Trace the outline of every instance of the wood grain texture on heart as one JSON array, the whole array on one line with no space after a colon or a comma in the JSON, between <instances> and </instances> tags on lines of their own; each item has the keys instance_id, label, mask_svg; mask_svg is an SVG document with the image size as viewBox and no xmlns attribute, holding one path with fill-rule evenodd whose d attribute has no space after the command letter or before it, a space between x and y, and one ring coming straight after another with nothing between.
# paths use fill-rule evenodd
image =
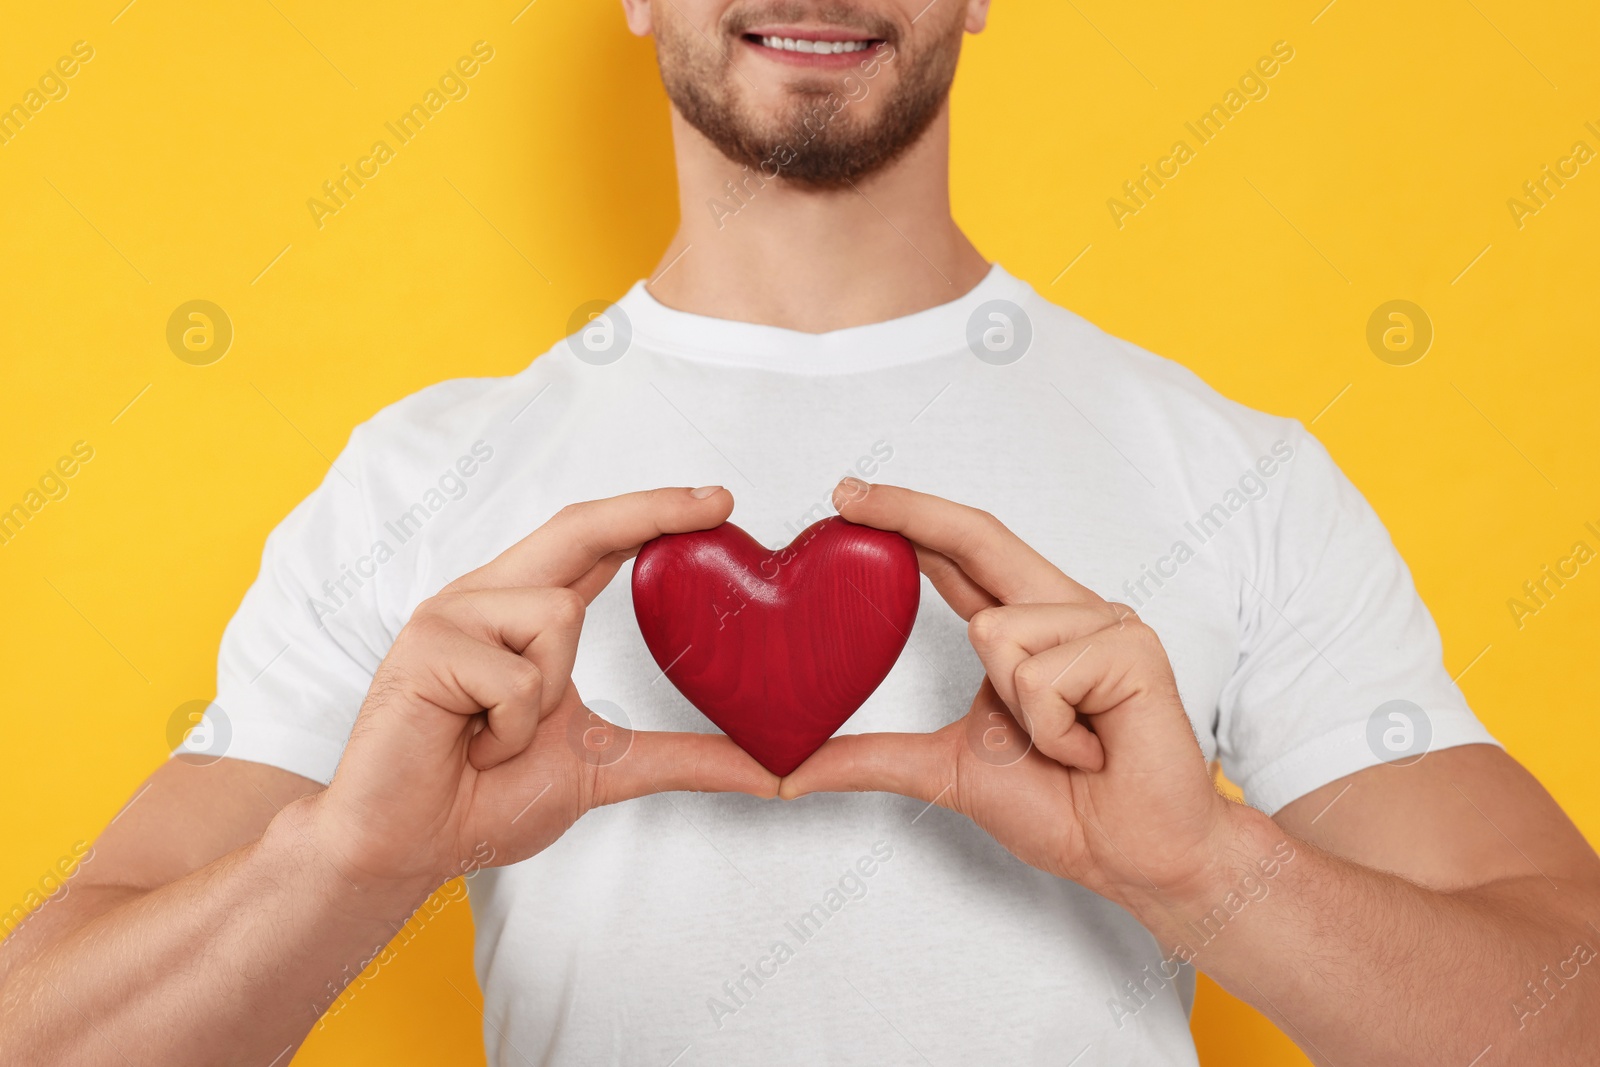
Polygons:
<instances>
[{"instance_id":1,"label":"wood grain texture on heart","mask_svg":"<svg viewBox=\"0 0 1600 1067\"><path fill-rule=\"evenodd\" d=\"M635 562L632 581L634 609L647 646L666 676L693 705L768 770L787 775L843 725L886 677L908 640L920 599L920 578L914 548L903 536L831 517L810 525L786 549L768 550L731 522L706 531L664 535L644 545Z\"/></svg>"}]
</instances>

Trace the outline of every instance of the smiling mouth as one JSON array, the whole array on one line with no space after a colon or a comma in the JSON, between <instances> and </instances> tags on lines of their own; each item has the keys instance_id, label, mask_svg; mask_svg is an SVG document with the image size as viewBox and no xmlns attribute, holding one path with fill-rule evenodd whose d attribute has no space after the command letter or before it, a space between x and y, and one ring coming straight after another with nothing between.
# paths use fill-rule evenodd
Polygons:
<instances>
[{"instance_id":1,"label":"smiling mouth","mask_svg":"<svg viewBox=\"0 0 1600 1067\"><path fill-rule=\"evenodd\" d=\"M770 49L795 53L823 55L845 54L865 51L878 42L872 39L842 40L827 40L747 34L746 40Z\"/></svg>"},{"instance_id":2,"label":"smiling mouth","mask_svg":"<svg viewBox=\"0 0 1600 1067\"><path fill-rule=\"evenodd\" d=\"M887 29L874 26L839 26L769 23L745 26L738 36L746 47L769 61L792 67L820 70L844 71L868 59L878 47L888 45Z\"/></svg>"}]
</instances>

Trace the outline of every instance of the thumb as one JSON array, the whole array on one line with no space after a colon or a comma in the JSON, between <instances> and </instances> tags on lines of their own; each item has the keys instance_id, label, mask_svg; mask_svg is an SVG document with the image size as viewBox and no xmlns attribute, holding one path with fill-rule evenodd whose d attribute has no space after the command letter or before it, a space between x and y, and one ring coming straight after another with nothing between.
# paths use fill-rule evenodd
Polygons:
<instances>
[{"instance_id":1,"label":"thumb","mask_svg":"<svg viewBox=\"0 0 1600 1067\"><path fill-rule=\"evenodd\" d=\"M727 737L717 734L639 731L603 724L618 735L610 744L609 753L595 763L591 806L596 807L658 793L674 791L716 792L740 792L763 798L774 798L780 781Z\"/></svg>"},{"instance_id":2,"label":"thumb","mask_svg":"<svg viewBox=\"0 0 1600 1067\"><path fill-rule=\"evenodd\" d=\"M877 791L893 793L929 802L952 802L956 752L952 742L959 743L948 726L933 733L872 733L832 737L780 783L779 797L791 800L815 792Z\"/></svg>"}]
</instances>

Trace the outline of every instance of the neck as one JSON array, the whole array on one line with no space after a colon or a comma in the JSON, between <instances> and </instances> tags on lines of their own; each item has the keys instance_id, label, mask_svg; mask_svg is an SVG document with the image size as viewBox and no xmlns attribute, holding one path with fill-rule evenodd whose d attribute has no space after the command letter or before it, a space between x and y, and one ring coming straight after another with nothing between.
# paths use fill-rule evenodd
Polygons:
<instances>
[{"instance_id":1,"label":"neck","mask_svg":"<svg viewBox=\"0 0 1600 1067\"><path fill-rule=\"evenodd\" d=\"M957 226L950 212L948 180L948 104L918 142L889 165L839 190L817 190L762 176L732 163L674 110L672 114L680 204L680 227L651 275L648 291L664 305L697 314L817 333L887 320L954 300L976 286L990 266Z\"/></svg>"}]
</instances>

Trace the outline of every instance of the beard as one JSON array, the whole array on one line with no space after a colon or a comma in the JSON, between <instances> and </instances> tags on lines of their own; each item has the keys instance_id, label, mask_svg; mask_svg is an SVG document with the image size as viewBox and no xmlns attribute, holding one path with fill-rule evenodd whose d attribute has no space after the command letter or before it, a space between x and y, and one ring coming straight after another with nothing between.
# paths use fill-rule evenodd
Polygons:
<instances>
[{"instance_id":1,"label":"beard","mask_svg":"<svg viewBox=\"0 0 1600 1067\"><path fill-rule=\"evenodd\" d=\"M855 30L877 42L864 51L858 68L811 76L788 87L787 98L774 115L757 113L737 99L743 75L734 69L731 58L674 12L656 32L657 56L667 96L685 120L734 163L758 171L764 178L782 177L797 184L820 189L842 188L889 164L914 145L938 115L949 95L961 43L960 23L914 47L901 43L897 26L847 6L829 7L817 12L827 23ZM815 8L787 0L729 12L718 29L724 40L739 48L744 28L766 22L800 21ZM880 95L876 117L864 118L859 104L870 95ZM899 79L880 89L874 79L887 66L899 71Z\"/></svg>"}]
</instances>

